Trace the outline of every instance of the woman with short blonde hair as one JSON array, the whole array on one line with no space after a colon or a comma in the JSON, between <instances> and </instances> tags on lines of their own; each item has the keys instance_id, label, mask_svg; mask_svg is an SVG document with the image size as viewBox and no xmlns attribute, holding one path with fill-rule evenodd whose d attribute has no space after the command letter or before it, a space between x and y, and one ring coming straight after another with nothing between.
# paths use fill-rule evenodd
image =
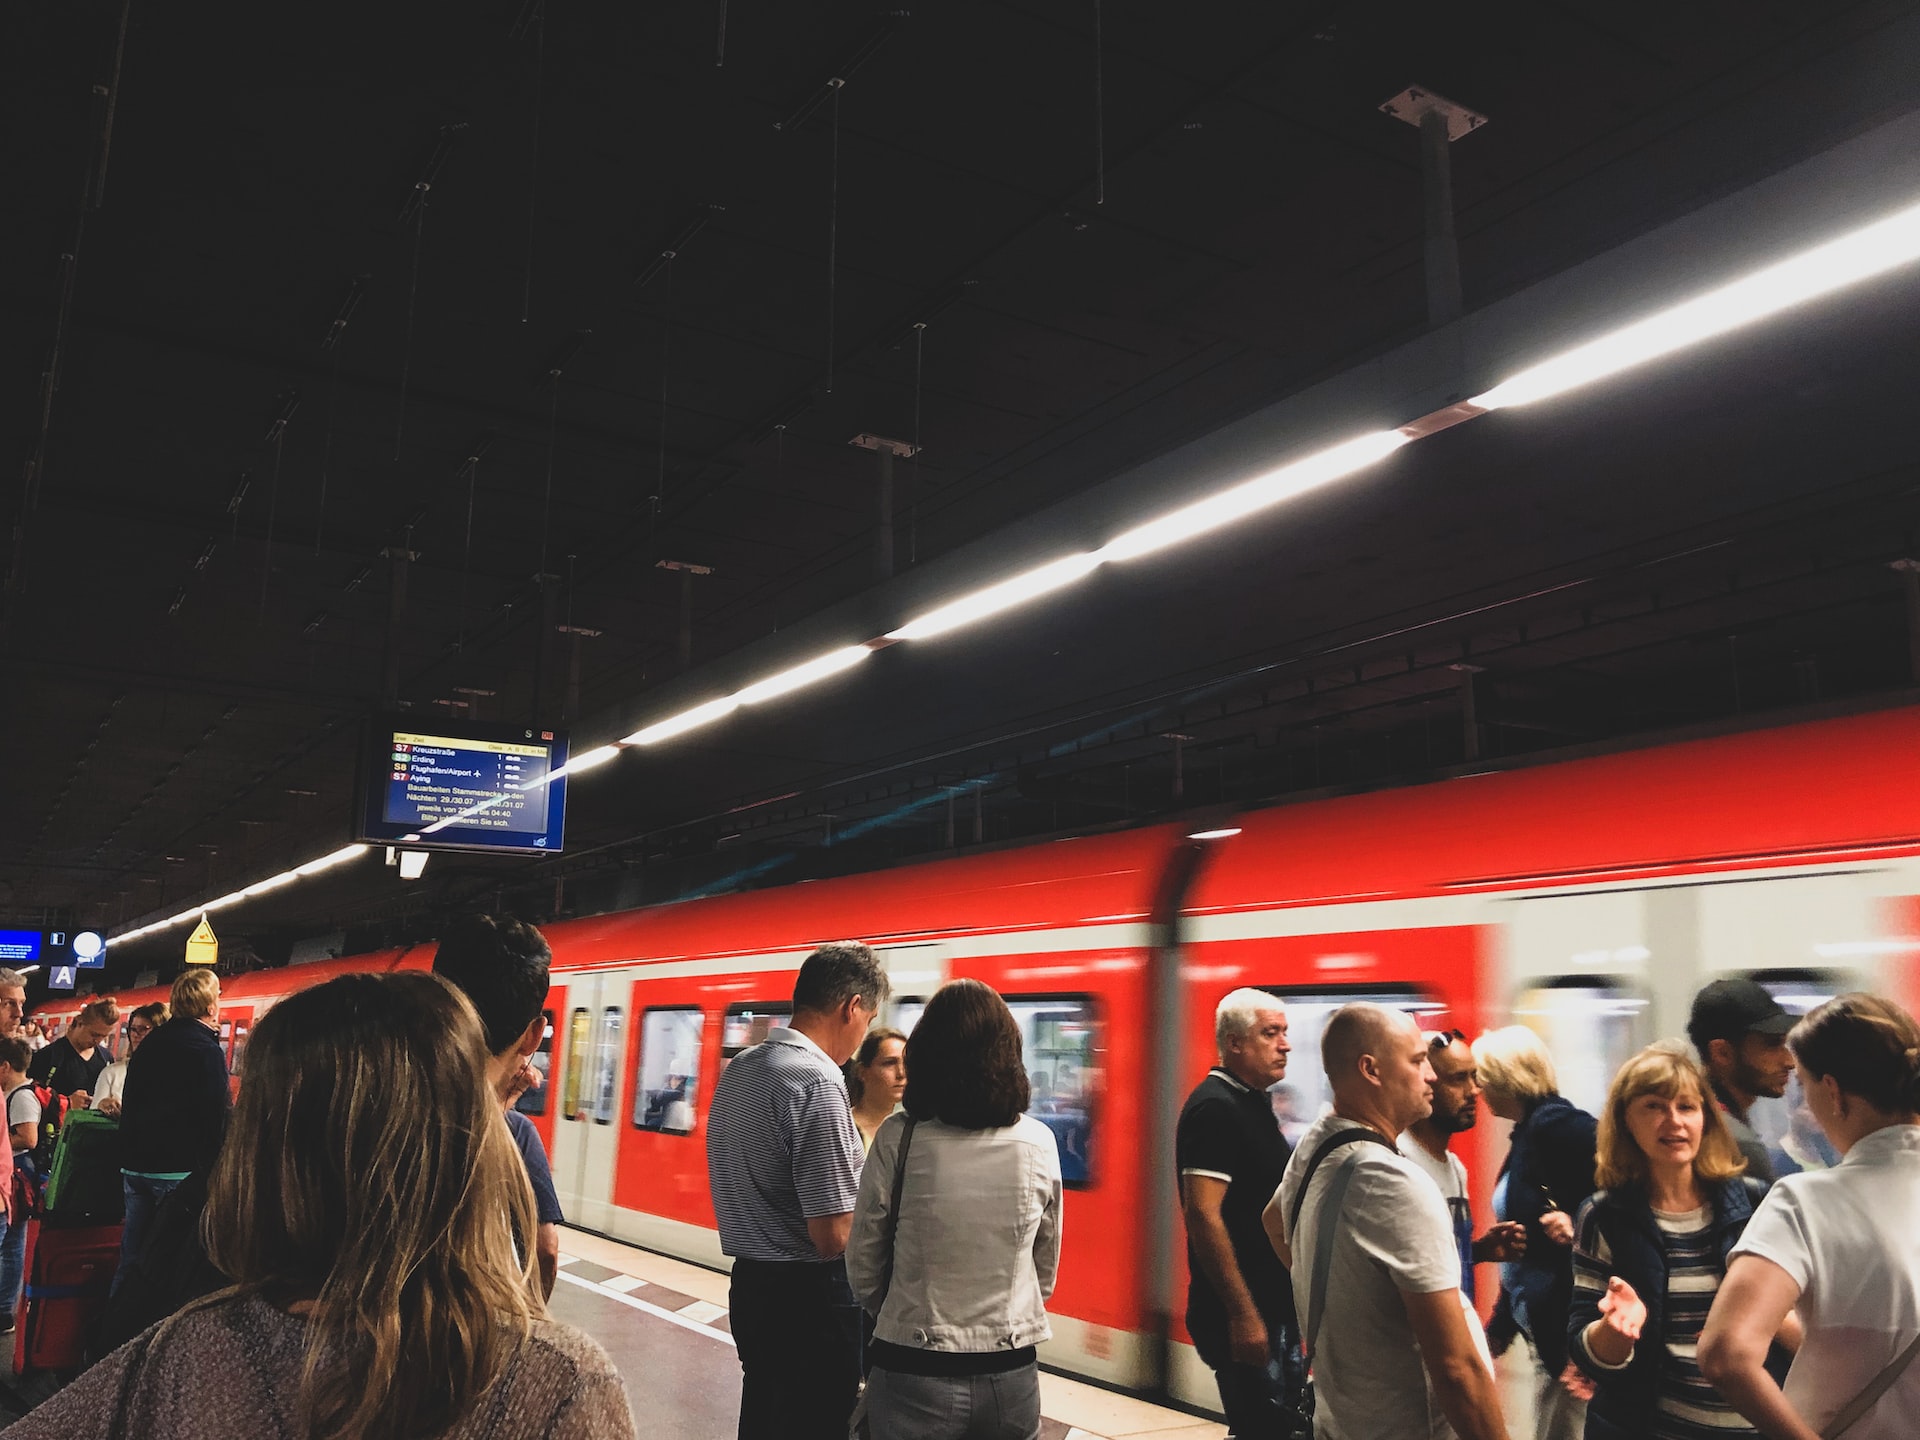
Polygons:
<instances>
[{"instance_id":1,"label":"woman with short blonde hair","mask_svg":"<svg viewBox=\"0 0 1920 1440\"><path fill-rule=\"evenodd\" d=\"M1585 1406L1559 1383L1566 1366L1566 1319L1572 1294L1573 1213L1593 1190L1596 1121L1558 1093L1556 1068L1544 1042L1529 1027L1514 1025L1483 1034L1472 1047L1480 1085L1490 1110L1513 1123L1510 1147L1493 1192L1497 1219L1524 1225L1528 1240L1522 1257L1500 1265L1501 1294L1488 1329L1489 1342L1498 1354L1519 1334L1529 1340L1535 1360L1535 1440L1578 1440L1585 1428Z\"/></svg>"},{"instance_id":2,"label":"woman with short blonde hair","mask_svg":"<svg viewBox=\"0 0 1920 1440\"><path fill-rule=\"evenodd\" d=\"M257 1024L229 1138L214 1168L202 1227L211 1261L236 1282L129 1342L5 1433L8 1440L53 1440L105 1430L157 1440L238 1440L263 1434L346 1440L632 1437L635 1429L617 1372L594 1340L547 1318L534 1267L533 1193L487 1076L488 1053L474 1008L453 988L428 973L347 975L284 999Z\"/></svg>"},{"instance_id":3,"label":"woman with short blonde hair","mask_svg":"<svg viewBox=\"0 0 1920 1440\"><path fill-rule=\"evenodd\" d=\"M1585 1431L1589 1440L1692 1436L1703 1426L1716 1436L1754 1437L1696 1364L1696 1344L1732 1253L1746 1229L1763 1187L1742 1177L1746 1164L1713 1097L1708 1079L1684 1042L1669 1041L1641 1050L1616 1073L1599 1121L1597 1181L1604 1187L1582 1207L1576 1225L1573 1302L1567 1320L1571 1361L1594 1387ZM1789 1355L1783 1346L1774 1364L1783 1376Z\"/></svg>"},{"instance_id":4,"label":"woman with short blonde hair","mask_svg":"<svg viewBox=\"0 0 1920 1440\"><path fill-rule=\"evenodd\" d=\"M221 992L218 978L211 969L195 965L187 969L172 982L169 1001L172 1014L176 1017L190 1019L205 1019L217 1013Z\"/></svg>"}]
</instances>

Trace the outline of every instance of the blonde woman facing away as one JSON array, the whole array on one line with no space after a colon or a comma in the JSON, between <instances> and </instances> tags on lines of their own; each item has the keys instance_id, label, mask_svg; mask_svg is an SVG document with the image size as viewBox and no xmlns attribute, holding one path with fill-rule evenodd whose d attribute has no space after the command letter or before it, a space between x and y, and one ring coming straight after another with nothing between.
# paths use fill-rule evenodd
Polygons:
<instances>
[{"instance_id":1,"label":"blonde woman facing away","mask_svg":"<svg viewBox=\"0 0 1920 1440\"><path fill-rule=\"evenodd\" d=\"M592 1440L636 1433L619 1378L595 1341L546 1317L533 1269L534 1197L486 1075L486 1045L472 1006L436 976L350 974L282 1001L257 1025L249 1051L249 1075L212 1177L204 1224L211 1260L237 1283L145 1331L3 1433L7 1440L70 1440L119 1434L149 1440L241 1440L263 1435L319 1440L399 1440L403 1437Z\"/></svg>"}]
</instances>

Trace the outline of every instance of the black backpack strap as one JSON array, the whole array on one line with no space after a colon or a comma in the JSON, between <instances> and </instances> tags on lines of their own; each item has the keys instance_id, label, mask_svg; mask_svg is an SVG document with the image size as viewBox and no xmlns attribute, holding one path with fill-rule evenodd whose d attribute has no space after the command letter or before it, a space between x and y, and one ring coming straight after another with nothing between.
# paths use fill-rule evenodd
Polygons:
<instances>
[{"instance_id":1,"label":"black backpack strap","mask_svg":"<svg viewBox=\"0 0 1920 1440\"><path fill-rule=\"evenodd\" d=\"M1288 1233L1290 1237L1297 1232L1300 1216L1313 1176L1324 1160L1335 1151L1349 1144L1360 1142L1370 1142L1382 1145L1398 1154L1397 1148L1377 1132L1367 1127L1358 1126L1339 1131L1323 1140L1313 1153L1309 1160L1289 1210Z\"/></svg>"}]
</instances>

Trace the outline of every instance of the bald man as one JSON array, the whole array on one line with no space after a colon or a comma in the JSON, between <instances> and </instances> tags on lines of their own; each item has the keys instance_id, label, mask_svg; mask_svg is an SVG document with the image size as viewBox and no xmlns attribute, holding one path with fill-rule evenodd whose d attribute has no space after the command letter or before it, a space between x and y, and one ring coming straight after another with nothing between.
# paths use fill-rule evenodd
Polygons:
<instances>
[{"instance_id":1,"label":"bald man","mask_svg":"<svg viewBox=\"0 0 1920 1440\"><path fill-rule=\"evenodd\" d=\"M1507 1440L1490 1362L1461 1295L1459 1262L1446 1205L1430 1179L1396 1149L1399 1134L1431 1113L1433 1077L1425 1038L1411 1016L1372 1004L1353 1004L1334 1012L1322 1035L1322 1060L1333 1096L1333 1107L1302 1138L1262 1219L1277 1252L1290 1269L1298 1314L1309 1331L1319 1321L1309 1346L1316 1396L1315 1440L1454 1440Z\"/></svg>"}]
</instances>

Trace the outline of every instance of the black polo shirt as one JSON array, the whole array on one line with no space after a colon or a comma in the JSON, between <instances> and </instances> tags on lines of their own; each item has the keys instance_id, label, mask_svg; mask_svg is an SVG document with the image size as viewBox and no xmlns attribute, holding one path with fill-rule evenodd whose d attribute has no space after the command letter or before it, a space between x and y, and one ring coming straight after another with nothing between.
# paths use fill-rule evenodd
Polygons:
<instances>
[{"instance_id":1,"label":"black polo shirt","mask_svg":"<svg viewBox=\"0 0 1920 1440\"><path fill-rule=\"evenodd\" d=\"M1249 1088L1218 1066L1193 1091L1182 1110L1176 1135L1176 1164L1180 1176L1200 1175L1228 1182L1221 1213L1244 1281L1268 1326L1294 1323L1294 1302L1289 1274L1273 1251L1260 1217L1279 1186L1292 1151L1281 1132L1267 1092ZM1228 1326L1224 1304L1198 1263L1190 1236L1187 1251L1190 1283L1186 1322L1198 1348L1210 1363L1224 1359Z\"/></svg>"},{"instance_id":2,"label":"black polo shirt","mask_svg":"<svg viewBox=\"0 0 1920 1440\"><path fill-rule=\"evenodd\" d=\"M68 1096L83 1090L92 1096L100 1075L111 1061L103 1046L96 1046L90 1057L82 1058L64 1035L42 1047L30 1060L27 1075L34 1084L45 1086L57 1095Z\"/></svg>"}]
</instances>

